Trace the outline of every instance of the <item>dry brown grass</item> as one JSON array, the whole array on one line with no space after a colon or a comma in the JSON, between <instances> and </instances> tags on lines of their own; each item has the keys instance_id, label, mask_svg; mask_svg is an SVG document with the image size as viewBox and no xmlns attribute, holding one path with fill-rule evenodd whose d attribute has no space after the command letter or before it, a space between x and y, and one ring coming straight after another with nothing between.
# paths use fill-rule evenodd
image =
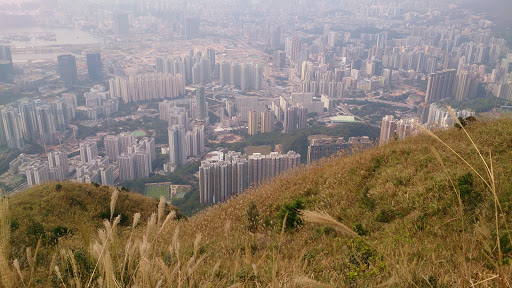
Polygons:
<instances>
[{"instance_id":1,"label":"dry brown grass","mask_svg":"<svg viewBox=\"0 0 512 288\"><path fill-rule=\"evenodd\" d=\"M98 267L94 273L83 270L83 262L73 249L67 248L55 256L47 255L50 269L44 267L46 278L54 278L38 286L51 283L65 287L355 287L510 287L512 245L507 243L512 202L512 123L510 118L491 122L484 121L467 127L467 131L455 129L436 132L435 137L422 135L342 159L328 159L312 166L293 171L252 191L202 212L186 221L174 221L174 213L162 212L162 205L153 207L154 214L131 217L147 223L121 228L116 218L106 221L86 247L91 258L88 263ZM286 220L278 217L279 207L301 198L309 212L303 212L305 224L289 231L282 228ZM467 197L458 182L468 171L474 175L473 189L482 196L473 210L467 208ZM261 216L257 234L248 232L246 211L252 201L256 203ZM20 258L19 264L22 277L11 277L14 287L26 285L30 278L30 262ZM6 272L16 276L11 257Z\"/></svg>"}]
</instances>

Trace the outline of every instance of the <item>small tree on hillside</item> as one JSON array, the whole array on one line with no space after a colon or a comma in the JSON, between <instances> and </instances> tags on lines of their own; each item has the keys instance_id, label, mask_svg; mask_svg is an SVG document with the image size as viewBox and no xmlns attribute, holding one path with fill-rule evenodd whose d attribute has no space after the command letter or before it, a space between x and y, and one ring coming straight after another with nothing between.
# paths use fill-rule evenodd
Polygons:
<instances>
[{"instance_id":1,"label":"small tree on hillside","mask_svg":"<svg viewBox=\"0 0 512 288\"><path fill-rule=\"evenodd\" d=\"M256 233L258 229L259 223L259 211L254 201L252 201L249 205L248 209L247 210L247 218L248 222L247 229L252 233Z\"/></svg>"}]
</instances>

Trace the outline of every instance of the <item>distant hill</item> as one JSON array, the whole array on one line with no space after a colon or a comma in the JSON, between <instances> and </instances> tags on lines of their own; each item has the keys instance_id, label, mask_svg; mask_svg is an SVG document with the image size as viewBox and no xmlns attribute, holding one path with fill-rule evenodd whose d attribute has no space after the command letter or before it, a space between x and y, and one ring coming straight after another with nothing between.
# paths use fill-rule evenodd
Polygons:
<instances>
[{"instance_id":1,"label":"distant hill","mask_svg":"<svg viewBox=\"0 0 512 288\"><path fill-rule=\"evenodd\" d=\"M43 245L53 245L60 236L67 235L66 240L85 240L89 242L90 238L103 224L104 219L110 218L110 199L114 188L105 186L67 182L51 183L33 187L23 192L10 197L9 201L12 233L11 242L14 247L29 246L35 246L39 238L42 237ZM133 215L137 212L141 213L142 219L146 219L156 210L158 201L135 193L128 192L123 190L119 195L114 215L121 215L121 226L129 226L133 220Z\"/></svg>"},{"instance_id":2,"label":"distant hill","mask_svg":"<svg viewBox=\"0 0 512 288\"><path fill-rule=\"evenodd\" d=\"M93 246L76 241L70 250L63 250L53 263L51 253L42 254L39 259L41 267L37 279L40 287L55 286L86 287L90 281L93 287L239 287L470 287L477 282L484 287L509 287L512 276L512 172L512 118L468 124L467 128L486 164L462 129L455 128L435 133L449 148L431 135L424 134L348 157L327 159L319 163L290 172L225 203L211 207L184 221L150 221L132 231L130 227L114 233L91 234ZM42 201L23 205L40 207L31 211L12 198L13 217L29 224L28 218L38 214L42 223L54 228L55 212L64 213L71 223L79 222L81 212L89 219L107 207L109 201L107 192L94 201L95 212L86 213L79 203L62 195L57 206L74 208L48 211ZM150 209L156 205L139 198L142 202L125 201L127 211ZM0 269L0 279L12 279L13 288L21 282L12 264L10 269ZM89 199L94 186L73 184L68 190ZM30 262L15 252L9 259L19 258L25 283L30 279ZM37 187L26 199L38 190L52 198L52 184L43 189ZM47 268L59 266L59 273ZM322 211L317 214L306 211Z\"/></svg>"},{"instance_id":3,"label":"distant hill","mask_svg":"<svg viewBox=\"0 0 512 288\"><path fill-rule=\"evenodd\" d=\"M509 47L512 47L512 18L511 14L512 8L512 1L508 0L490 0L486 1L474 0L468 0L463 2L461 6L463 8L470 9L477 13L484 13L488 15L489 20L492 20L497 25L494 30L494 32L498 37L502 37L506 39Z\"/></svg>"}]
</instances>

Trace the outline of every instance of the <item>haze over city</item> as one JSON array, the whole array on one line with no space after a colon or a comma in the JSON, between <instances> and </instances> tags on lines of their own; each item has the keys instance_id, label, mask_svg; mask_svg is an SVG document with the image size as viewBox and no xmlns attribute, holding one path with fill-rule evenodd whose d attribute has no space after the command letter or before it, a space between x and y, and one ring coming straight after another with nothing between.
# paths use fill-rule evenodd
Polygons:
<instances>
[{"instance_id":1,"label":"haze over city","mask_svg":"<svg viewBox=\"0 0 512 288\"><path fill-rule=\"evenodd\" d=\"M263 260L279 252L284 243L269 238L277 231L304 245L291 235L308 220L325 225L314 239L333 237L326 227L350 218L351 224L344 233L362 238L361 242L340 245L367 245L365 237L402 216L417 215L396 208L394 200L415 175L434 173L425 167L436 161L456 161L445 155L439 156L434 148L419 152L417 157L431 157L413 164L419 167L407 175L395 176L379 174L381 167L411 168L391 156L372 158L372 172L357 171L356 158L388 151L434 133L443 134L487 124L506 120L512 108L512 2L508 0L475 1L457 0L285 0L281 1L259 0L107 0L0 0L0 186L3 196L23 199L35 191L68 191L97 189L103 198L124 193L128 211L139 203L160 202L157 225L162 225L164 209L178 219L200 219L198 226L208 230L208 223L194 215L238 205L246 223L234 228L251 233L240 237L238 250L232 247L222 255L247 255L245 269L219 266L229 272L213 272L212 280L191 281L193 272L187 272L189 284L254 287L272 280L272 287L302 285L285 274L277 285L274 264L261 271L248 253L250 249ZM358 187L347 209L366 209L363 213L377 213L376 221L362 225L355 218L367 215L337 211L327 195L341 198L343 183L332 184L324 196L317 193L335 177L320 169L343 160L355 167L341 176L390 180L381 185ZM302 276L335 286L374 287L368 276L378 270L383 253L363 257L359 250L355 260L327 276L318 271ZM422 192L457 190L460 214L473 213L482 199L472 194L481 176L493 173L472 168L464 173L457 171L445 177L426 177L434 186ZM490 269L475 276L465 262L463 281L449 280L450 285L465 286L493 277L504 280L511 251L498 253L500 264L480 264ZM310 179L300 197L280 198L279 190L267 197L254 197L289 180L303 172L296 179ZM58 226L38 222L30 215L27 231L41 230L43 245L56 245L62 236ZM313 249L304 253L297 267L307 267L320 253ZM92 216L114 225L114 206ZM112 284L102 263L102 276L88 270L89 278ZM162 265L171 265L180 246L175 242ZM338 214L334 217L299 212L319 208ZM378 211L376 199L386 199L392 203ZM200 263L196 246L189 267ZM275 207L262 209L261 219L258 208L273 199ZM149 284L139 279L140 287L155 287L155 274ZM477 216L467 219L461 216L463 224L479 222ZM87 256L104 261L102 248L99 256L89 251ZM418 210L422 216L445 212ZM70 274L55 285L66 285ZM257 240L268 244L264 253ZM490 187L493 178L478 185ZM395 191L384 198L382 190ZM502 235L497 231L489 231L488 235Z\"/></svg>"}]
</instances>

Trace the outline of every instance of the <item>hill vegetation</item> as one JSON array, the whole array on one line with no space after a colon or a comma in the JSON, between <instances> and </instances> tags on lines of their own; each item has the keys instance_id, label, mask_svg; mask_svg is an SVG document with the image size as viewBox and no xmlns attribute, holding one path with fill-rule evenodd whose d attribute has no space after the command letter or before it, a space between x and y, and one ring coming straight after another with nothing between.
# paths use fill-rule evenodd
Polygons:
<instances>
[{"instance_id":1,"label":"hill vegetation","mask_svg":"<svg viewBox=\"0 0 512 288\"><path fill-rule=\"evenodd\" d=\"M430 135L424 134L348 157L327 159L317 164L293 171L225 203L208 208L185 221L175 221L176 212L166 213L161 203L157 212L148 218L135 216L129 227L119 226L120 218L109 217L90 242L75 246L59 242L54 251L62 251L53 256L42 247L39 254L33 252L34 246L24 255L6 254L5 238L8 233L3 226L0 244L0 279L3 287L35 286L76 287L306 287L510 287L512 276L512 244L510 233L512 206L512 118L471 123L466 128L471 138L466 135L465 130L455 128ZM5 200L0 215L5 219ZM11 210L16 209L14 198L10 204Z\"/></svg>"},{"instance_id":2,"label":"hill vegetation","mask_svg":"<svg viewBox=\"0 0 512 288\"><path fill-rule=\"evenodd\" d=\"M13 196L9 198L10 214L11 246L14 253L23 253L24 247L36 246L40 238L41 244L50 250L62 241L71 243L78 241L80 247L83 243L89 243L97 228L103 225L103 220L110 218L110 201L113 188L96 184L82 184L67 182L51 183L31 188L19 194ZM135 193L131 193L126 190L122 190L117 199L117 204L114 216L120 215L120 226L129 226L133 221L133 215L138 212L143 217L148 218L158 205L158 201ZM183 217L180 212L179 217Z\"/></svg>"}]
</instances>

